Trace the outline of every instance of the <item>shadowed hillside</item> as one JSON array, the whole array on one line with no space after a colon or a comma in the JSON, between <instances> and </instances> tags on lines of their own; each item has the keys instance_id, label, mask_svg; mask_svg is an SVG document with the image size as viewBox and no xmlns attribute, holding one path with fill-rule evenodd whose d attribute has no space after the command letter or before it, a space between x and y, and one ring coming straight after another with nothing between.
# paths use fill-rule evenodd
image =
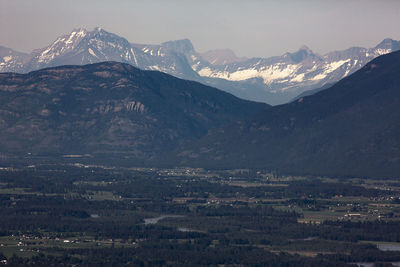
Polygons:
<instances>
[{"instance_id":1,"label":"shadowed hillside","mask_svg":"<svg viewBox=\"0 0 400 267\"><path fill-rule=\"evenodd\" d=\"M25 74L4 73L0 74L0 129L1 133L0 148L3 157L16 154L23 155L30 153L35 155L64 154L77 154L104 155L117 161L121 159L146 159L160 152L174 148L183 141L191 140L206 134L208 130L250 115L267 108L268 105L242 100L222 91L194 82L179 79L166 74L154 71L142 71L127 64L112 62L106 62L91 65L79 66L65 66L46 69Z\"/></svg>"},{"instance_id":2,"label":"shadowed hillside","mask_svg":"<svg viewBox=\"0 0 400 267\"><path fill-rule=\"evenodd\" d=\"M330 88L311 96L301 98L294 102L269 109L248 120L239 122L212 132L200 141L181 150L178 157L180 164L186 165L225 168L251 167L272 169L287 173L351 176L400 176L400 51L376 58L356 73L342 80Z\"/></svg>"}]
</instances>

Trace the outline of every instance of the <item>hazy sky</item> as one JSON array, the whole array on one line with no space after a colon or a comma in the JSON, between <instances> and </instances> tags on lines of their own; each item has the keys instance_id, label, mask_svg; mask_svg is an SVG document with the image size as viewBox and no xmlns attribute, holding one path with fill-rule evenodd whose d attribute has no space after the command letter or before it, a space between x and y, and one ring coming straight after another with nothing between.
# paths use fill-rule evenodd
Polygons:
<instances>
[{"instance_id":1,"label":"hazy sky","mask_svg":"<svg viewBox=\"0 0 400 267\"><path fill-rule=\"evenodd\" d=\"M308 45L314 52L323 53L330 51L345 49L352 46L372 47L387 37L400 40L400 0L278 0L274 1L260 0L112 0L0 0L0 44L21 51L29 52L33 49L43 47L53 41L60 35L68 33L74 28L82 27L92 30L96 25L124 37L133 43L158 44L165 41L186 38L191 40L197 51L203 52L210 49L221 48L231 48L240 56L257 56L264 57L277 55L296 50L302 45Z\"/></svg>"}]
</instances>

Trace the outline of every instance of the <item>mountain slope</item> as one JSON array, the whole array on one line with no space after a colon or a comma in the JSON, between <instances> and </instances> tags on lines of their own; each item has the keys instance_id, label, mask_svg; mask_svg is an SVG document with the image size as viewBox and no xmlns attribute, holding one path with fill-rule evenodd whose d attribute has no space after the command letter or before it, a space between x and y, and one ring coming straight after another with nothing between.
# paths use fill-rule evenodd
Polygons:
<instances>
[{"instance_id":1,"label":"mountain slope","mask_svg":"<svg viewBox=\"0 0 400 267\"><path fill-rule=\"evenodd\" d=\"M165 42L159 45L136 44L130 43L124 38L96 27L92 32L84 29L75 29L70 33L60 37L46 47L34 51L28 55L13 51L11 57L7 55L0 58L0 72L16 72L25 73L43 68L64 65L81 65L109 61L127 63L139 68L147 70L158 70L185 79L193 80L219 88L241 98L275 104L286 103L304 91L323 87L329 83L334 83L353 73L375 57L400 49L400 42L389 39L384 40L374 48L367 48L354 47L341 51L337 51L321 55L315 53L305 46L301 47L298 51L268 58L237 58L231 50L216 50L198 54L189 39Z\"/></svg>"},{"instance_id":2,"label":"mountain slope","mask_svg":"<svg viewBox=\"0 0 400 267\"><path fill-rule=\"evenodd\" d=\"M18 52L6 47L0 46L0 71L5 70L3 71L14 72L22 72L25 66L24 67L24 62L28 59L29 55L24 53Z\"/></svg>"},{"instance_id":3,"label":"mountain slope","mask_svg":"<svg viewBox=\"0 0 400 267\"><path fill-rule=\"evenodd\" d=\"M242 100L222 91L194 82L179 79L163 73L154 71L142 71L127 64L112 62L106 62L83 66L64 66L40 70L26 74L0 73L0 130L2 134L0 149L2 155L23 154L47 155L80 154L103 155L109 158L113 154L118 155L117 158L146 159L166 150L172 149L182 142L194 139L206 134L208 130L250 115L268 107L269 105Z\"/></svg>"},{"instance_id":4,"label":"mountain slope","mask_svg":"<svg viewBox=\"0 0 400 267\"><path fill-rule=\"evenodd\" d=\"M290 102L297 100L303 97L309 96L326 89L327 89L334 85L330 83L326 84L323 87L309 90L306 91L297 96L291 101Z\"/></svg>"},{"instance_id":5,"label":"mountain slope","mask_svg":"<svg viewBox=\"0 0 400 267\"><path fill-rule=\"evenodd\" d=\"M400 177L400 52L394 52L377 58L355 73L323 91L288 104L274 107L259 114L251 120L239 122L212 132L197 143L180 150L178 157L180 164L197 166L238 168L245 167L265 168L288 173L345 176L361 176Z\"/></svg>"}]
</instances>

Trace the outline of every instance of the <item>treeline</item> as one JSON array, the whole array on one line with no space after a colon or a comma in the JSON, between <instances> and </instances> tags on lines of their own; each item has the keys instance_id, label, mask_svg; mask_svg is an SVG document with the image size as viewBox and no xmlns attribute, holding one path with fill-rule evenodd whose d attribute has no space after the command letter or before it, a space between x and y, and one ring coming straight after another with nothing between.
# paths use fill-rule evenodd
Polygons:
<instances>
[{"instance_id":1,"label":"treeline","mask_svg":"<svg viewBox=\"0 0 400 267\"><path fill-rule=\"evenodd\" d=\"M99 168L79 168L66 165L64 170L55 168L50 170L32 169L17 171L2 172L0 178L1 188L11 188L22 187L33 193L54 194L90 194L94 191L107 191L125 198L148 198L162 200L178 197L207 198L211 196L221 198L239 197L258 198L299 198L303 197L314 198L330 198L337 195L348 196L378 197L387 196L393 193L387 191L355 185L343 180L334 183L315 178L311 180L292 181L286 182L287 186L257 186L245 187L213 182L208 180L195 178L162 176L156 172L148 173L137 171L115 170L107 170Z\"/></svg>"}]
</instances>

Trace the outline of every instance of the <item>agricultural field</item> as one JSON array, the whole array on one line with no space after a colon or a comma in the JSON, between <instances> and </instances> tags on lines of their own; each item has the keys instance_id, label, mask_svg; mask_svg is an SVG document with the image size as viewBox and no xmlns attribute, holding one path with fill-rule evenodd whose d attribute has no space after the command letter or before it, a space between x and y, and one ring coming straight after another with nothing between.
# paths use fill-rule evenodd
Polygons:
<instances>
[{"instance_id":1,"label":"agricultural field","mask_svg":"<svg viewBox=\"0 0 400 267\"><path fill-rule=\"evenodd\" d=\"M74 163L55 165L32 165L28 167L2 167L0 173L0 264L19 265L45 265L62 263L68 265L196 265L224 264L229 265L252 265L259 264L275 266L284 265L338 265L364 263L394 263L400 260L400 182L389 180L354 178L307 177L283 176L263 170L212 170L185 168L171 169L139 168L114 168Z\"/></svg>"}]
</instances>

